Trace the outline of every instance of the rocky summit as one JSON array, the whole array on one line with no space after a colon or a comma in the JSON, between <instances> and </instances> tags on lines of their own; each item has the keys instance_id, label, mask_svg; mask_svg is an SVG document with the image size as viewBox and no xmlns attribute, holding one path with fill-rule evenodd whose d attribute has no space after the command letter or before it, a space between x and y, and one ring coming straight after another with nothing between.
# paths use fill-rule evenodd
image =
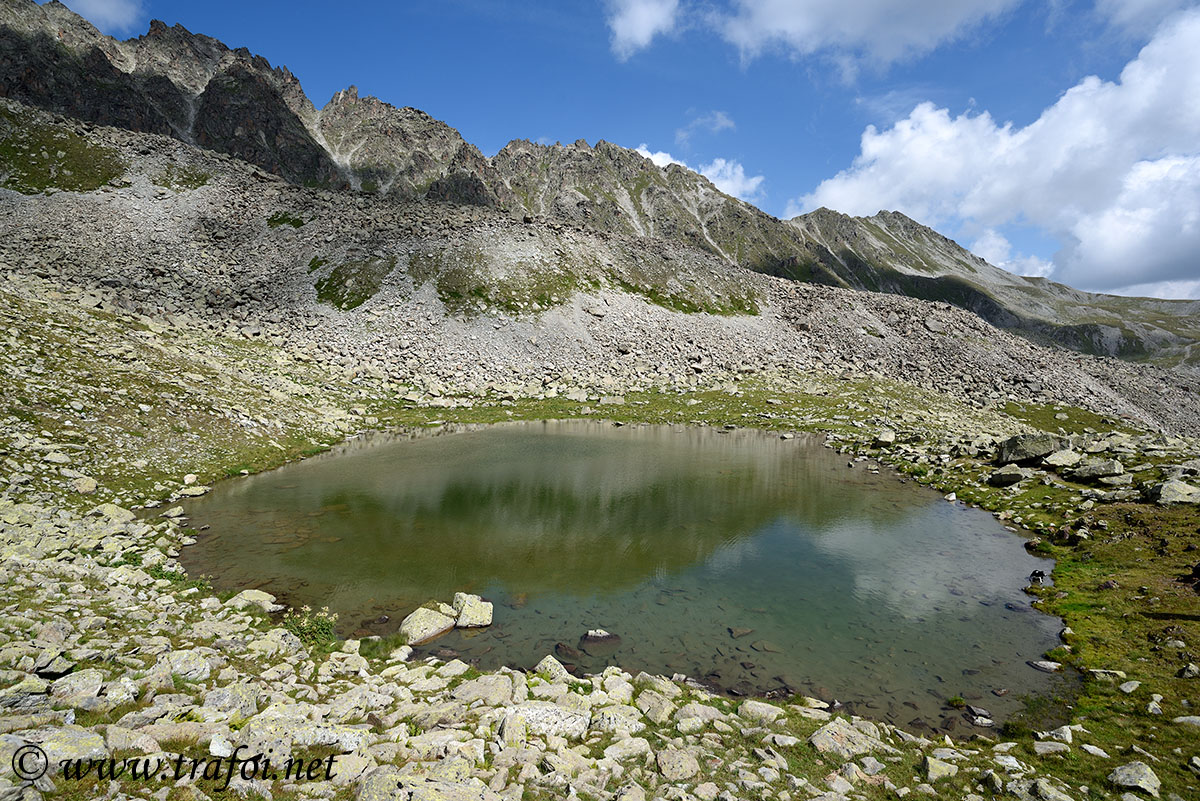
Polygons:
<instances>
[{"instance_id":1,"label":"rocky summit","mask_svg":"<svg viewBox=\"0 0 1200 801\"><path fill-rule=\"evenodd\" d=\"M127 42L104 36L56 1L0 0L0 583L0 798L211 799L762 799L1010 798L1046 800L1200 798L1200 656L1200 381L1190 365L1196 334L1195 303L1109 298L1004 273L899 213L856 219L825 210L784 222L718 191L706 178L605 142L544 146L516 140L488 159L444 122L346 90L317 110L288 70L211 38L159 23ZM222 592L177 561L197 537L181 505L219 482L302 458L366 433L565 417L819 434L856 469L890 472L996 514L1031 551L1057 560L1051 575L1034 573L1016 614L1054 614L1066 622L1057 648L1027 655L1029 668L1062 676L1061 690L1009 720L992 719L985 698L956 696L954 675L935 678L941 713L887 725L851 697L723 697L694 676L653 676L611 665L596 675L577 674L553 657L484 674L452 653L418 650L450 630L492 626L493 602L465 590L409 611L392 636L355 639L327 610L295 609L262 586ZM621 634L596 629L586 636L600 644Z\"/></svg>"}]
</instances>

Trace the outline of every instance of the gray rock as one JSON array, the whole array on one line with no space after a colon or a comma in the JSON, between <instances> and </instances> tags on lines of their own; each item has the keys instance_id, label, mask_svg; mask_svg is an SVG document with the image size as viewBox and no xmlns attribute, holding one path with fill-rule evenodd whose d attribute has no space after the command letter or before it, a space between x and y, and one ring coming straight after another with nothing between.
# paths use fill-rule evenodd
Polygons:
<instances>
[{"instance_id":1,"label":"gray rock","mask_svg":"<svg viewBox=\"0 0 1200 801\"><path fill-rule=\"evenodd\" d=\"M456 626L460 628L474 628L491 626L493 618L493 604L482 600L480 596L460 592L455 594L452 605L457 614Z\"/></svg>"},{"instance_id":2,"label":"gray rock","mask_svg":"<svg viewBox=\"0 0 1200 801\"><path fill-rule=\"evenodd\" d=\"M1102 478L1122 475L1125 467L1118 461L1114 459L1105 460L1089 460L1074 469L1069 473L1071 478L1078 481L1094 481Z\"/></svg>"},{"instance_id":3,"label":"gray rock","mask_svg":"<svg viewBox=\"0 0 1200 801\"><path fill-rule=\"evenodd\" d=\"M551 655L547 655L538 664L534 670L535 674L539 675L553 682L566 682L574 679L571 675L561 663Z\"/></svg>"},{"instance_id":4,"label":"gray rock","mask_svg":"<svg viewBox=\"0 0 1200 801\"><path fill-rule=\"evenodd\" d=\"M107 747L103 737L99 734L76 726L65 726L57 729L41 730L30 735L29 739L37 742L45 753L50 765L55 765L64 760L82 760L103 758L108 755Z\"/></svg>"},{"instance_id":5,"label":"gray rock","mask_svg":"<svg viewBox=\"0 0 1200 801\"><path fill-rule=\"evenodd\" d=\"M1173 479L1151 486L1147 492L1148 500L1163 506L1179 504L1189 504L1200 503L1200 489L1190 484Z\"/></svg>"},{"instance_id":6,"label":"gray rock","mask_svg":"<svg viewBox=\"0 0 1200 801\"><path fill-rule=\"evenodd\" d=\"M453 629L456 622L455 618L425 607L419 607L402 620L399 631L406 643L410 645L417 645L433 639Z\"/></svg>"},{"instance_id":7,"label":"gray rock","mask_svg":"<svg viewBox=\"0 0 1200 801\"><path fill-rule=\"evenodd\" d=\"M772 723L783 714L783 710L774 705L754 700L747 700L740 705L737 711L738 716L746 720L757 723Z\"/></svg>"},{"instance_id":8,"label":"gray rock","mask_svg":"<svg viewBox=\"0 0 1200 801\"><path fill-rule=\"evenodd\" d=\"M225 606L235 609L256 608L264 612L269 613L282 610L283 606L276 603L275 596L260 590L250 589L241 592L225 602Z\"/></svg>"},{"instance_id":9,"label":"gray rock","mask_svg":"<svg viewBox=\"0 0 1200 801\"><path fill-rule=\"evenodd\" d=\"M631 706L620 704L615 704L602 707L593 711L590 726L593 730L620 733L635 733L647 728L639 711Z\"/></svg>"},{"instance_id":10,"label":"gray rock","mask_svg":"<svg viewBox=\"0 0 1200 801\"><path fill-rule=\"evenodd\" d=\"M188 681L202 681L208 678L211 672L211 668L208 661L202 654L195 650L181 650L163 653L159 657L155 669L172 675L177 675Z\"/></svg>"},{"instance_id":11,"label":"gray rock","mask_svg":"<svg viewBox=\"0 0 1200 801\"><path fill-rule=\"evenodd\" d=\"M50 694L57 699L68 699L76 697L93 697L99 695L104 679L104 675L99 669L89 669L71 673L56 680L50 687Z\"/></svg>"},{"instance_id":12,"label":"gray rock","mask_svg":"<svg viewBox=\"0 0 1200 801\"><path fill-rule=\"evenodd\" d=\"M627 737L618 740L604 749L604 757L618 761L624 761L636 757L640 757L650 753L652 749L648 741L639 737Z\"/></svg>"},{"instance_id":13,"label":"gray rock","mask_svg":"<svg viewBox=\"0 0 1200 801\"><path fill-rule=\"evenodd\" d=\"M657 755L656 760L660 772L667 781L674 782L682 781L695 775L699 770L699 763L691 753L671 748L660 751Z\"/></svg>"},{"instance_id":14,"label":"gray rock","mask_svg":"<svg viewBox=\"0 0 1200 801\"><path fill-rule=\"evenodd\" d=\"M834 719L814 733L809 739L810 744L820 753L831 753L845 761L861 755L874 752L896 753L896 749L854 727L842 717Z\"/></svg>"},{"instance_id":15,"label":"gray rock","mask_svg":"<svg viewBox=\"0 0 1200 801\"><path fill-rule=\"evenodd\" d=\"M1042 756L1057 754L1063 754L1071 752L1070 746L1063 742L1051 741L1038 741L1033 744L1034 750L1037 755Z\"/></svg>"},{"instance_id":16,"label":"gray rock","mask_svg":"<svg viewBox=\"0 0 1200 801\"><path fill-rule=\"evenodd\" d=\"M249 642L248 649L252 652L268 658L280 655L289 655L296 654L303 648L303 644L295 634L282 628L270 629L264 636Z\"/></svg>"},{"instance_id":17,"label":"gray rock","mask_svg":"<svg viewBox=\"0 0 1200 801\"><path fill-rule=\"evenodd\" d=\"M987 483L992 486L999 487L1006 487L1014 485L1028 478L1032 475L1032 471L1027 468L1022 468L1015 464L1008 464L992 472L987 478Z\"/></svg>"},{"instance_id":18,"label":"gray rock","mask_svg":"<svg viewBox=\"0 0 1200 801\"><path fill-rule=\"evenodd\" d=\"M924 768L927 781L934 782L957 775L959 769L957 765L937 759L927 755L924 760Z\"/></svg>"},{"instance_id":19,"label":"gray rock","mask_svg":"<svg viewBox=\"0 0 1200 801\"><path fill-rule=\"evenodd\" d=\"M489 706L500 706L512 701L513 685L511 678L506 675L498 674L483 676L464 682L452 691L451 697L468 704L478 700Z\"/></svg>"},{"instance_id":20,"label":"gray rock","mask_svg":"<svg viewBox=\"0 0 1200 801\"><path fill-rule=\"evenodd\" d=\"M1134 761L1121 766L1112 771L1107 778L1110 783L1119 788L1126 788L1140 790L1158 798L1161 785L1160 780L1148 765L1140 761Z\"/></svg>"},{"instance_id":21,"label":"gray rock","mask_svg":"<svg viewBox=\"0 0 1200 801\"><path fill-rule=\"evenodd\" d=\"M253 686L242 683L238 683L216 688L205 694L203 701L205 707L236 717L249 718L257 713L257 691Z\"/></svg>"},{"instance_id":22,"label":"gray rock","mask_svg":"<svg viewBox=\"0 0 1200 801\"><path fill-rule=\"evenodd\" d=\"M571 740L581 739L587 732L591 717L589 712L565 708L550 702L540 701L530 701L510 708L508 715L521 716L529 732L540 736L555 735Z\"/></svg>"},{"instance_id":23,"label":"gray rock","mask_svg":"<svg viewBox=\"0 0 1200 801\"><path fill-rule=\"evenodd\" d=\"M1030 462L1047 456L1061 449L1064 444L1060 438L1044 433L1015 435L999 444L997 461L1002 465L1013 463Z\"/></svg>"},{"instance_id":24,"label":"gray rock","mask_svg":"<svg viewBox=\"0 0 1200 801\"><path fill-rule=\"evenodd\" d=\"M638 696L635 703L637 707L649 720L660 725L666 722L676 710L675 705L661 694L654 690L647 689L642 691Z\"/></svg>"},{"instance_id":25,"label":"gray rock","mask_svg":"<svg viewBox=\"0 0 1200 801\"><path fill-rule=\"evenodd\" d=\"M19 682L0 691L0 709L22 712L38 709L47 706L49 701L50 682L35 676L28 676Z\"/></svg>"},{"instance_id":26,"label":"gray rock","mask_svg":"<svg viewBox=\"0 0 1200 801\"><path fill-rule=\"evenodd\" d=\"M1083 455L1073 450L1065 449L1057 451L1045 457L1044 464L1051 467L1072 467L1078 464L1084 458Z\"/></svg>"}]
</instances>

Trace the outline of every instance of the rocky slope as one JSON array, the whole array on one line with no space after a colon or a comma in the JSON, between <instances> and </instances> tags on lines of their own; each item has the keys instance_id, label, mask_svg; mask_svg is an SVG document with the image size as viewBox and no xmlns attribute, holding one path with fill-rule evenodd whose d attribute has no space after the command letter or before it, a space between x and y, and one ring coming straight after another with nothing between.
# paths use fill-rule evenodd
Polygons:
<instances>
[{"instance_id":1,"label":"rocky slope","mask_svg":"<svg viewBox=\"0 0 1200 801\"><path fill-rule=\"evenodd\" d=\"M1195 382L1176 372L1038 347L945 304L789 281L760 274L663 239L602 234L552 221L524 223L489 208L396 200L296 187L243 164L166 138L63 122L11 104L0 109L0 153L26 154L6 173L10 192L0 192L0 258L9 270L45 276L90 293L100 303L141 313L176 315L293 347L401 382L452 384L459 388L514 382L563 383L564 376L594 389L618 374L639 382L689 386L713 374L825 366L859 375L881 375L995 405L1011 398L1063 402L1178 432L1196 431ZM100 162L112 164L104 175L87 172ZM53 191L64 180L76 191Z\"/></svg>"},{"instance_id":2,"label":"rocky slope","mask_svg":"<svg viewBox=\"0 0 1200 801\"><path fill-rule=\"evenodd\" d=\"M348 88L318 111L293 76L242 49L232 50L213 39L155 21L146 35L123 42L104 36L56 1L41 6L31 0L0 0L0 95L92 122L170 136L253 163L294 183L360 190L399 199L427 198L463 204L494 207L605 233L665 240L765 274L947 302L1041 342L1051 342L1084 352L1189 365L1195 362L1200 304L1093 295L1041 280L1021 278L992 267L940 235L894 212L858 219L824 210L783 222L719 191L706 178L674 164L661 169L635 152L606 142L545 146L515 140L489 160L450 127L412 108L398 109Z\"/></svg>"}]
</instances>

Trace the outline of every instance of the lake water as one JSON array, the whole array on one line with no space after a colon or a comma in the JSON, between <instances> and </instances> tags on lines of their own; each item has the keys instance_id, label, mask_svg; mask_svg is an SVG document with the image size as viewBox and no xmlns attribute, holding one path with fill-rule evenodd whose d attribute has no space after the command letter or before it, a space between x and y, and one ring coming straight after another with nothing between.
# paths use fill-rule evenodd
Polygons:
<instances>
[{"instance_id":1,"label":"lake water","mask_svg":"<svg viewBox=\"0 0 1200 801\"><path fill-rule=\"evenodd\" d=\"M1019 539L986 513L956 504L885 469L875 474L809 438L786 440L763 432L674 426L617 426L595 422L551 422L497 426L454 433L375 437L269 473L228 481L186 506L193 526L210 526L180 558L191 573L211 575L219 589L263 588L290 604L333 608L343 636L393 633L406 613L431 598L449 602L455 590L478 593L495 603L494 624L489 629L452 632L419 651L454 656L484 667L531 667L549 652L586 673L609 664L666 675L684 673L730 693L800 692L842 702L861 713L917 727L962 728L966 722L943 702L956 694L1002 718L1019 708L1021 695L1046 692L1055 680L1025 664L1056 644L1060 621L1033 611L1023 590L1032 569L1051 570L1052 562L1028 555ZM620 636L616 649L581 649L580 636L598 627Z\"/></svg>"}]
</instances>

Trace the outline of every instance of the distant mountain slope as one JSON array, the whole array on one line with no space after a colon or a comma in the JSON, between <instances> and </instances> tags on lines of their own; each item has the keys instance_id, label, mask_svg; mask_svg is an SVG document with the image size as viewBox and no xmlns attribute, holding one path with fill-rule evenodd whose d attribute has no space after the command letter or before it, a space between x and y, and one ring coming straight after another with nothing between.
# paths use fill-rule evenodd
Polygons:
<instances>
[{"instance_id":1,"label":"distant mountain slope","mask_svg":"<svg viewBox=\"0 0 1200 801\"><path fill-rule=\"evenodd\" d=\"M857 218L823 209L787 221L809 242L812 261L797 263L795 278L947 302L976 313L996 326L1016 329L1040 341L1051 342L1084 352L1174 363L1198 363L1200 356L1193 348L1200 339L1200 301L1133 298L1083 292L1045 279L1018 276L993 266L937 232L897 212L882 212L869 218Z\"/></svg>"},{"instance_id":2,"label":"distant mountain slope","mask_svg":"<svg viewBox=\"0 0 1200 801\"><path fill-rule=\"evenodd\" d=\"M1035 339L1090 353L1200 366L1200 302L1124 298L1080 292L1048 281L1015 276L990 265L938 233L894 211L859 219L822 209L785 222L722 192L706 178L677 164L661 168L636 152L604 141L545 146L517 139L489 159L451 127L414 108L397 108L349 87L317 110L293 75L242 48L231 49L215 39L154 21L146 35L122 42L103 35L56 0L41 6L32 0L0 0L0 96L88 121L169 136L244 160L297 184L355 190L402 199L419 198L504 209L520 216L544 217L606 233L668 240L766 274L846 287L877 290L951 303Z\"/></svg>"}]
</instances>

